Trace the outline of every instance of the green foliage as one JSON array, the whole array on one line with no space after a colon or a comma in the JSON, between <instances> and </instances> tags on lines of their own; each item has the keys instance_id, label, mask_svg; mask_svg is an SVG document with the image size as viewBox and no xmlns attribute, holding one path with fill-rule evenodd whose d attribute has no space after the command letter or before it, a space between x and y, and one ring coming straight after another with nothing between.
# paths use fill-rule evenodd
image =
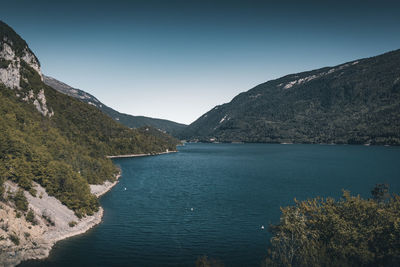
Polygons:
<instances>
[{"instance_id":1,"label":"green foliage","mask_svg":"<svg viewBox=\"0 0 400 267\"><path fill-rule=\"evenodd\" d=\"M39 92L42 86L43 85L42 80L39 74L23 60L21 60L20 65L21 63L20 75L26 79L21 79L20 84L21 87L26 91L32 90L35 93Z\"/></svg>"},{"instance_id":2,"label":"green foliage","mask_svg":"<svg viewBox=\"0 0 400 267\"><path fill-rule=\"evenodd\" d=\"M0 34L1 40L2 40L6 39L8 44L12 47L18 57L23 56L24 50L27 48L29 52L33 54L31 50L29 48L26 42L10 27L2 21L0 21ZM0 42L0 50L2 49L1 44ZM39 62L37 59L36 57L37 62Z\"/></svg>"},{"instance_id":3,"label":"green foliage","mask_svg":"<svg viewBox=\"0 0 400 267\"><path fill-rule=\"evenodd\" d=\"M164 138L156 137L149 133L130 129L114 121L109 117L94 107L58 92L44 84L37 72L21 59L21 85L22 89L17 92L22 96L17 98L14 91L0 84L0 193L4 192L3 185L4 181L8 179L16 183L23 189L36 196L36 192L33 181L44 187L48 194L57 198L80 217L91 215L98 210L98 199L90 193L89 184L100 184L107 180L112 180L118 171L110 159L105 158L109 155L130 154L137 153L156 153L176 149L176 143ZM22 99L32 90L34 97L43 89L50 112L54 110L54 117L42 116L36 109L31 98ZM13 41L16 50L20 45L26 45L24 41L12 31L0 23L0 41L4 33ZM26 207L19 202L18 206L26 211Z\"/></svg>"},{"instance_id":4,"label":"green foliage","mask_svg":"<svg viewBox=\"0 0 400 267\"><path fill-rule=\"evenodd\" d=\"M11 61L3 59L4 58L0 58L0 69L2 68L6 69L9 65L11 62Z\"/></svg>"},{"instance_id":5,"label":"green foliage","mask_svg":"<svg viewBox=\"0 0 400 267\"><path fill-rule=\"evenodd\" d=\"M389 198L390 197L389 190L389 185L387 184L377 184L371 192L371 196L372 195L374 200L379 202L383 202Z\"/></svg>"},{"instance_id":6,"label":"green foliage","mask_svg":"<svg viewBox=\"0 0 400 267\"><path fill-rule=\"evenodd\" d=\"M400 262L400 199L399 195L394 195L385 203L380 203L372 199L366 200L358 196L351 196L348 191L343 191L343 198L337 201L331 198L324 199L318 198L300 202L296 201L296 205L283 208L280 223L269 228L273 234L268 257L266 261L268 266L398 266Z\"/></svg>"},{"instance_id":7,"label":"green foliage","mask_svg":"<svg viewBox=\"0 0 400 267\"><path fill-rule=\"evenodd\" d=\"M17 210L25 212L28 210L28 202L24 194L24 191L21 189L19 189L12 198L13 201L15 205Z\"/></svg>"},{"instance_id":8,"label":"green foliage","mask_svg":"<svg viewBox=\"0 0 400 267\"><path fill-rule=\"evenodd\" d=\"M4 194L5 190L4 185L5 178L6 178L4 174L5 174L5 170L4 166L0 165L0 201L4 199Z\"/></svg>"},{"instance_id":9,"label":"green foliage","mask_svg":"<svg viewBox=\"0 0 400 267\"><path fill-rule=\"evenodd\" d=\"M37 221L36 221L34 213L32 209L29 209L28 213L26 215L26 221L27 221L33 224L34 225L38 224L37 223Z\"/></svg>"},{"instance_id":10,"label":"green foliage","mask_svg":"<svg viewBox=\"0 0 400 267\"><path fill-rule=\"evenodd\" d=\"M203 257L199 257L196 262L196 267L223 267L224 265L223 263L218 260L214 259L210 259L206 256L201 256Z\"/></svg>"},{"instance_id":11,"label":"green foliage","mask_svg":"<svg viewBox=\"0 0 400 267\"><path fill-rule=\"evenodd\" d=\"M143 127L136 128L138 132L144 135L151 136L153 140L151 141L153 142L156 140L161 140L172 145L168 148L169 150L170 151L175 151L176 149L176 145L181 144L180 140L177 139L151 126L143 126Z\"/></svg>"},{"instance_id":12,"label":"green foliage","mask_svg":"<svg viewBox=\"0 0 400 267\"><path fill-rule=\"evenodd\" d=\"M49 104L54 107L55 115L51 119L42 117L31 104L20 101L11 94L10 89L0 86L0 186L6 178L14 181L22 188L36 195L32 182L36 182L43 186L49 194L59 199L79 216L91 215L98 210L98 201L90 192L88 184L97 184L113 178L118 170L105 155L160 152L175 149L174 145L159 138L132 130L114 122L108 117L96 109L48 88L45 93Z\"/></svg>"},{"instance_id":13,"label":"green foliage","mask_svg":"<svg viewBox=\"0 0 400 267\"><path fill-rule=\"evenodd\" d=\"M69 223L69 227L71 227L71 228L75 226L76 226L77 222L75 221L70 221Z\"/></svg>"},{"instance_id":14,"label":"green foliage","mask_svg":"<svg viewBox=\"0 0 400 267\"><path fill-rule=\"evenodd\" d=\"M79 89L73 88L67 85L52 78L44 76L44 82L51 87L62 93L73 97L83 102L88 103L94 104L96 107L119 123L120 123L130 128L152 127L156 129L160 129L173 136L177 136L178 133L186 127L186 125L167 120L161 119L152 118L141 116L134 116L126 114L121 113L115 110L100 102L97 98L90 94ZM180 141L175 140L172 142L178 144ZM165 134L164 136L169 136Z\"/></svg>"},{"instance_id":15,"label":"green foliage","mask_svg":"<svg viewBox=\"0 0 400 267\"><path fill-rule=\"evenodd\" d=\"M23 189L35 196L36 192L33 181L44 187L49 195L56 197L64 204L75 212L78 217L92 214L98 210L98 199L90 193L89 184L99 184L114 178L118 170L106 156L123 154L163 152L167 150L175 150L176 140L167 138L161 135L155 136L147 132L130 129L114 121L109 117L94 107L58 92L43 83L39 74L24 61L20 59L21 89L17 92L21 97L17 97L15 91L0 84L0 197L4 191L3 184L7 179L16 183ZM17 57L21 57L25 50L30 51L25 41L8 26L0 20L0 44L8 43L15 52ZM42 116L36 109L32 102L43 89L50 112L54 112L54 117ZM13 199L18 210L27 211L28 207L26 199L21 189ZM6 60L1 60L0 66L7 66Z\"/></svg>"},{"instance_id":16,"label":"green foliage","mask_svg":"<svg viewBox=\"0 0 400 267\"><path fill-rule=\"evenodd\" d=\"M99 183L115 175L116 170L111 161L102 156L92 157L94 148L72 142L58 129L52 125L52 121L44 118L28 103L22 103L7 93L11 90L0 86L0 171L0 183L2 184L5 179L9 179L19 184L22 188L35 194L32 184L32 180L44 186L49 194L55 196L77 213L83 215L97 211L97 199L90 194L88 182ZM55 175L54 169L66 176Z\"/></svg>"},{"instance_id":17,"label":"green foliage","mask_svg":"<svg viewBox=\"0 0 400 267\"><path fill-rule=\"evenodd\" d=\"M18 246L20 244L20 240L18 236L15 234L9 234L9 238L14 244Z\"/></svg>"},{"instance_id":18,"label":"green foliage","mask_svg":"<svg viewBox=\"0 0 400 267\"><path fill-rule=\"evenodd\" d=\"M246 92L239 94L231 102L214 108L186 128L179 136L183 139L209 141L211 137L221 142L230 142L234 141L278 143L284 142L307 143L366 144L364 143L396 145L400 144L400 66L400 49L386 54L371 58L359 60L357 64L350 63L337 66L333 68L326 68L290 75L261 84ZM284 87L297 80L293 87Z\"/></svg>"},{"instance_id":19,"label":"green foliage","mask_svg":"<svg viewBox=\"0 0 400 267\"><path fill-rule=\"evenodd\" d=\"M54 221L51 217L52 216L48 215L45 211L42 215L42 218L46 221L48 226L51 225L51 226L55 226L55 222Z\"/></svg>"}]
</instances>

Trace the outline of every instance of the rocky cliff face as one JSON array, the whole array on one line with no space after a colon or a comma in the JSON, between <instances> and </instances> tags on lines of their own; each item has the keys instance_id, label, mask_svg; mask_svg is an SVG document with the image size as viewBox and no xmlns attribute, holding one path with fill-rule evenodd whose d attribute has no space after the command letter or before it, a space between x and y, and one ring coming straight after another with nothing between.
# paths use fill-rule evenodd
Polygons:
<instances>
[{"instance_id":1,"label":"rocky cliff face","mask_svg":"<svg viewBox=\"0 0 400 267\"><path fill-rule=\"evenodd\" d=\"M0 22L0 39L0 83L3 83L7 87L15 91L16 96L27 102L31 102L42 115L51 117L54 114L52 110L48 108L46 101L46 97L43 89L35 92L29 85L29 80L38 80L43 81L43 76L40 69L40 64L34 53L29 48L25 41L20 38L16 33L12 36L13 31L6 25Z\"/></svg>"},{"instance_id":2,"label":"rocky cliff face","mask_svg":"<svg viewBox=\"0 0 400 267\"><path fill-rule=\"evenodd\" d=\"M21 77L20 70L20 61L16 59L15 54L12 48L5 42L1 44L2 48L0 52L0 58L2 63L2 67L0 69L0 78L1 82L5 84L7 87L12 88L20 89L20 81Z\"/></svg>"},{"instance_id":3,"label":"rocky cliff face","mask_svg":"<svg viewBox=\"0 0 400 267\"><path fill-rule=\"evenodd\" d=\"M30 67L36 71L42 80L44 80L40 69L40 65L34 54L30 50L27 45L24 49L22 56L17 56L16 52L13 48L13 42L6 37L4 37L0 43L0 60L2 63L0 70L0 81L8 87L15 89L21 89L21 62L22 60Z\"/></svg>"}]
</instances>

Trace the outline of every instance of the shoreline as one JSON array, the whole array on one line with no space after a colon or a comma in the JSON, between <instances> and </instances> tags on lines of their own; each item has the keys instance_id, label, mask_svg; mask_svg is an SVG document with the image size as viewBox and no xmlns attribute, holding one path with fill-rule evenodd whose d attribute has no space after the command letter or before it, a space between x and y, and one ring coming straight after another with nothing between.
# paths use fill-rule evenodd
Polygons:
<instances>
[{"instance_id":1,"label":"shoreline","mask_svg":"<svg viewBox=\"0 0 400 267\"><path fill-rule=\"evenodd\" d=\"M99 198L110 191L119 181L119 179L121 176L121 170L116 176L114 182L108 181L108 180L104 182L105 183L99 185L91 184L89 185L91 193L97 197L98 198Z\"/></svg>"},{"instance_id":2,"label":"shoreline","mask_svg":"<svg viewBox=\"0 0 400 267\"><path fill-rule=\"evenodd\" d=\"M87 216L83 218L79 219L75 216L74 211L70 210L57 199L48 195L45 190L38 184L35 185L39 193L43 193L40 199L32 196L27 192L24 193L28 200L30 207L35 211L36 215L43 214L43 209L50 212L54 217L54 221L57 226L50 227L45 225L40 225L40 237L33 242L33 245L29 243L21 247L9 246L9 250L5 251L2 256L0 252L0 262L6 266L16 266L23 262L33 260L42 260L48 258L53 247L57 242L65 239L85 233L97 225L101 223L104 213L104 209L100 206L98 211L91 216ZM119 182L119 178L122 176L121 171L115 176L115 182L107 181L99 185L89 184L90 190L92 194L99 198L109 192ZM177 151L165 151L167 152L140 154L131 154L125 155L107 156L107 158L124 158L150 156L179 152ZM49 208L42 202L50 201L54 205ZM76 225L71 227L67 224L72 221L77 221ZM19 186L9 183L10 186L17 190ZM62 214L57 214L57 212Z\"/></svg>"},{"instance_id":3,"label":"shoreline","mask_svg":"<svg viewBox=\"0 0 400 267\"><path fill-rule=\"evenodd\" d=\"M133 154L119 155L105 156L110 159L117 158L127 158L136 157L153 156L159 155L172 153L176 153L179 151L167 151L165 152L152 153L142 154Z\"/></svg>"},{"instance_id":4,"label":"shoreline","mask_svg":"<svg viewBox=\"0 0 400 267\"><path fill-rule=\"evenodd\" d=\"M98 210L95 214L91 216L87 216L81 219L76 226L71 229L78 228L74 230L76 231L71 231L62 236L56 237L50 242L54 242L53 243L49 250L51 250L55 243L61 240L78 235L82 234L86 232L97 225L101 223L104 214L104 210L100 205ZM90 190L92 194L99 198L110 191L119 181L119 178L122 176L120 171L116 176L114 182L106 181L100 185L93 185L89 184ZM82 224L86 224L83 227Z\"/></svg>"},{"instance_id":5,"label":"shoreline","mask_svg":"<svg viewBox=\"0 0 400 267\"><path fill-rule=\"evenodd\" d=\"M49 218L54 222L55 226L47 225L41 221L35 226L32 226L28 223L16 218L9 218L10 222L13 221L16 226L24 232L32 231L30 240L27 240L16 246L11 243L7 244L0 252L0 266L16 266L23 262L33 260L42 260L48 257L54 245L59 241L85 233L97 225L101 223L104 213L104 209L100 206L98 211L92 215L81 218L77 218L73 211L69 209L57 199L47 194L44 188L35 183L35 187L42 198L31 196L28 192L24 192L30 207L35 212L37 219L42 214L48 214ZM120 171L116 176L114 182L107 181L100 185L89 185L92 194L99 198L110 191L119 181L121 175ZM6 184L10 191L14 191L18 190L19 186L7 180ZM14 213L12 208L2 205L6 212ZM71 221L75 221L76 225L72 227L68 226Z\"/></svg>"},{"instance_id":6,"label":"shoreline","mask_svg":"<svg viewBox=\"0 0 400 267\"><path fill-rule=\"evenodd\" d=\"M400 144L382 144L362 143L358 144L356 143L306 143L286 142L221 142L211 142L201 141L193 142L187 141L186 144L246 144L275 145L327 145L331 146L335 145L340 146L361 146L382 147L399 147L400 145Z\"/></svg>"}]
</instances>

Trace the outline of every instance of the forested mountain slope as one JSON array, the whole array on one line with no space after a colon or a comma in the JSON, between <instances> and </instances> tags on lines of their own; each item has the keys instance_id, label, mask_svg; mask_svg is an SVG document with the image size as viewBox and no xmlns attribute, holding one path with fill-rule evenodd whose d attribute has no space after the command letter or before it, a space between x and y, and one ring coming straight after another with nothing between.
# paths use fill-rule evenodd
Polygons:
<instances>
[{"instance_id":1,"label":"forested mountain slope","mask_svg":"<svg viewBox=\"0 0 400 267\"><path fill-rule=\"evenodd\" d=\"M130 128L138 128L148 126L158 129L174 136L177 136L186 126L186 125L167 120L147 117L143 116L135 116L127 114L121 113L109 107L101 102L94 96L82 90L74 88L51 77L44 76L44 83L45 83L58 91L78 99L84 102L94 106L98 108L106 114L115 120Z\"/></svg>"},{"instance_id":2,"label":"forested mountain slope","mask_svg":"<svg viewBox=\"0 0 400 267\"><path fill-rule=\"evenodd\" d=\"M58 198L64 204L80 216L91 214L98 209L98 201L90 192L88 183L101 183L108 179L113 179L118 170L106 156L111 155L142 153L155 153L176 149L176 140L164 138L154 135L149 131L141 131L128 128L116 122L95 107L63 94L44 84L38 60L23 39L4 23L0 21L0 200L3 195L3 181L8 180L16 182L20 187L36 195L31 182L36 182L43 186L49 194Z\"/></svg>"},{"instance_id":3,"label":"forested mountain slope","mask_svg":"<svg viewBox=\"0 0 400 267\"><path fill-rule=\"evenodd\" d=\"M184 130L180 136L184 139L206 141L213 140L223 142L267 142L326 143L371 144L400 144L400 49L382 55L346 63L341 65L311 71L288 75L284 77L261 84L246 92L239 94L229 103L217 106L202 116Z\"/></svg>"}]
</instances>

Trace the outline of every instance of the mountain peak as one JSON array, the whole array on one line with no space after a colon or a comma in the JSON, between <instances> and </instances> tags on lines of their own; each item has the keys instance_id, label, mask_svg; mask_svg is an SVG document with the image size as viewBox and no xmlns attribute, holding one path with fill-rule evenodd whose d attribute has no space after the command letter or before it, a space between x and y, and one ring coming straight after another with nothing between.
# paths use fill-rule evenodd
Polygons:
<instances>
[{"instance_id":1,"label":"mountain peak","mask_svg":"<svg viewBox=\"0 0 400 267\"><path fill-rule=\"evenodd\" d=\"M0 20L0 83L2 83L8 88L15 90L15 96L26 102L32 103L42 115L51 117L54 113L47 107L44 89L43 77L40 69L40 65L39 61L35 55L30 49L25 40L22 39L13 29Z\"/></svg>"},{"instance_id":2,"label":"mountain peak","mask_svg":"<svg viewBox=\"0 0 400 267\"><path fill-rule=\"evenodd\" d=\"M2 21L0 19L0 37L1 43L7 43L15 52L17 57L22 57L25 55L24 54L28 53L33 55L35 60L40 67L39 59L38 61L38 59L30 49L28 45L24 39L18 34L8 25Z\"/></svg>"},{"instance_id":3,"label":"mountain peak","mask_svg":"<svg viewBox=\"0 0 400 267\"><path fill-rule=\"evenodd\" d=\"M10 88L14 88L21 89L21 80L23 80L22 69L22 65L27 64L27 66L35 70L40 77L41 80L43 80L42 74L40 69L40 65L39 61L35 55L31 50L25 40L24 40L9 26L5 22L0 21L0 81Z\"/></svg>"}]
</instances>

